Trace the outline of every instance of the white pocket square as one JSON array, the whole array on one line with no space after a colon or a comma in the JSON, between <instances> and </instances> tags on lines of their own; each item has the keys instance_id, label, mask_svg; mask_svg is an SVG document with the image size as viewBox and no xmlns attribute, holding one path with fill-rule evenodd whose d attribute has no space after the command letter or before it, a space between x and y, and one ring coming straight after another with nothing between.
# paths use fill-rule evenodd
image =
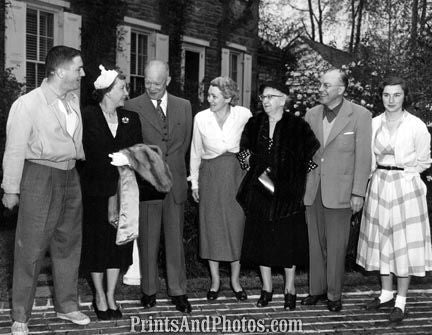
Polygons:
<instances>
[{"instance_id":1,"label":"white pocket square","mask_svg":"<svg viewBox=\"0 0 432 335\"><path fill-rule=\"evenodd\" d=\"M342 135L352 135L355 133L353 132L346 132Z\"/></svg>"}]
</instances>

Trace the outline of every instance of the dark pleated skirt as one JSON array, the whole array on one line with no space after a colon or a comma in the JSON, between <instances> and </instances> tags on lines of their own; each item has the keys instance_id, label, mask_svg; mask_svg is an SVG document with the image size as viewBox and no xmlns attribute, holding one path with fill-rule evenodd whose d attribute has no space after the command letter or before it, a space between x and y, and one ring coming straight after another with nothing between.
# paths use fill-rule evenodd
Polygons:
<instances>
[{"instance_id":1,"label":"dark pleated skirt","mask_svg":"<svg viewBox=\"0 0 432 335\"><path fill-rule=\"evenodd\" d=\"M85 196L83 199L83 242L81 264L81 270L83 273L94 272L103 272L107 269L111 268L125 270L132 262L132 249L133 243L129 243L121 246L116 245L116 229L108 223L108 197L95 197Z\"/></svg>"},{"instance_id":2,"label":"dark pleated skirt","mask_svg":"<svg viewBox=\"0 0 432 335\"><path fill-rule=\"evenodd\" d=\"M236 200L236 194L244 173L235 155L231 153L226 153L211 160L202 160L200 168L199 185L199 190L200 200L199 204L200 234L200 257L206 259L218 261L236 261L240 259L244 228L245 217L242 209Z\"/></svg>"}]
</instances>

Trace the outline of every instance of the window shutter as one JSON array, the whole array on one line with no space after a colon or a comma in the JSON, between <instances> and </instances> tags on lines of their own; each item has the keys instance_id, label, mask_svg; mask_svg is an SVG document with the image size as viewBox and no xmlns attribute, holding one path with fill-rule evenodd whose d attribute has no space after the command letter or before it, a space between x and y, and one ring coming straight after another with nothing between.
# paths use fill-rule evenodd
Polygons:
<instances>
[{"instance_id":1,"label":"window shutter","mask_svg":"<svg viewBox=\"0 0 432 335\"><path fill-rule=\"evenodd\" d=\"M168 62L169 58L169 36L167 35L162 34L158 33L155 33L155 58L163 61Z\"/></svg>"},{"instance_id":2,"label":"window shutter","mask_svg":"<svg viewBox=\"0 0 432 335\"><path fill-rule=\"evenodd\" d=\"M14 0L10 0L10 6L5 7L7 8L5 23L6 27L5 32L5 68L13 68L13 72L18 82L24 83L26 74L26 42L26 3Z\"/></svg>"},{"instance_id":3,"label":"window shutter","mask_svg":"<svg viewBox=\"0 0 432 335\"><path fill-rule=\"evenodd\" d=\"M229 76L229 53L230 55L229 49L223 48L222 47L221 60L221 76Z\"/></svg>"},{"instance_id":4,"label":"window shutter","mask_svg":"<svg viewBox=\"0 0 432 335\"><path fill-rule=\"evenodd\" d=\"M130 82L130 72L131 50L131 26L119 25L117 28L117 39L116 60L116 64L120 70L125 76L128 83Z\"/></svg>"},{"instance_id":5,"label":"window shutter","mask_svg":"<svg viewBox=\"0 0 432 335\"><path fill-rule=\"evenodd\" d=\"M244 67L243 88L243 106L250 108L251 95L252 73L252 56L248 54L244 54Z\"/></svg>"},{"instance_id":6,"label":"window shutter","mask_svg":"<svg viewBox=\"0 0 432 335\"><path fill-rule=\"evenodd\" d=\"M63 44L67 46L75 48L80 50L81 46L81 26L82 20L80 15L75 14L68 12L63 12Z\"/></svg>"}]
</instances>

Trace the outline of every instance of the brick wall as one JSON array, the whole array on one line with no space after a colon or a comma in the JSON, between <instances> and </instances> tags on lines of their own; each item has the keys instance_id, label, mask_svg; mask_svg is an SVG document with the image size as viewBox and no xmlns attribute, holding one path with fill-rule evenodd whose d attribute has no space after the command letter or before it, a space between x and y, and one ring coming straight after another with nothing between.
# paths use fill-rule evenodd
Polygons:
<instances>
[{"instance_id":1,"label":"brick wall","mask_svg":"<svg viewBox=\"0 0 432 335\"><path fill-rule=\"evenodd\" d=\"M128 8L127 16L147 21L153 23L160 24L159 19L159 0L127 0Z\"/></svg>"},{"instance_id":2,"label":"brick wall","mask_svg":"<svg viewBox=\"0 0 432 335\"><path fill-rule=\"evenodd\" d=\"M223 9L220 1L208 0L193 0L189 9L186 15L186 22L184 34L188 36L208 41L210 45L206 50L206 56L205 81L207 83L212 79L220 74L220 53L218 41L218 33L219 25L223 17ZM227 41L243 45L248 48L248 53L252 54L253 58L253 71L252 75L254 88L255 79L257 75L256 71L257 59L257 49L258 39L257 35L258 25L258 5L253 7L253 14L249 21L243 26L237 27L230 35L227 39ZM128 16L154 23L161 24L160 15L164 15L159 6L159 1L155 0L128 0Z\"/></svg>"},{"instance_id":3,"label":"brick wall","mask_svg":"<svg viewBox=\"0 0 432 335\"><path fill-rule=\"evenodd\" d=\"M206 60L205 83L209 81L220 74L220 51L218 45L218 35L220 22L223 20L223 9L220 1L204 0L194 0L193 8L188 14L187 25L185 29L185 34L189 36L206 40L210 42L210 46L206 50ZM242 26L236 27L231 32L230 36L224 38L228 41L243 45L247 47L248 51L253 57L253 71L252 76L254 84L257 73L256 69L258 37L257 33L258 29L258 5L252 8L253 14L249 21Z\"/></svg>"}]
</instances>

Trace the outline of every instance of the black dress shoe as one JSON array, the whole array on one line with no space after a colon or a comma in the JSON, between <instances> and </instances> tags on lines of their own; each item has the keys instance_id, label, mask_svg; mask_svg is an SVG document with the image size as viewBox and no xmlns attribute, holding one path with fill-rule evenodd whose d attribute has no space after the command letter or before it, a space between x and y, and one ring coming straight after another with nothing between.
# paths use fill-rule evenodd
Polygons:
<instances>
[{"instance_id":1,"label":"black dress shoe","mask_svg":"<svg viewBox=\"0 0 432 335\"><path fill-rule=\"evenodd\" d=\"M394 307L395 300L393 299L390 300L386 302L382 303L378 297L376 297L371 301L366 304L365 307L366 310L376 310L383 307Z\"/></svg>"},{"instance_id":2,"label":"black dress shoe","mask_svg":"<svg viewBox=\"0 0 432 335\"><path fill-rule=\"evenodd\" d=\"M333 300L328 300L327 303L328 310L332 312L337 312L341 311L342 307L342 303L340 298L339 300L331 301Z\"/></svg>"},{"instance_id":3,"label":"black dress shoe","mask_svg":"<svg viewBox=\"0 0 432 335\"><path fill-rule=\"evenodd\" d=\"M284 294L284 308L285 310L289 308L289 310L294 310L296 307L296 294L293 295L289 293L285 293L287 294Z\"/></svg>"},{"instance_id":4,"label":"black dress shoe","mask_svg":"<svg viewBox=\"0 0 432 335\"><path fill-rule=\"evenodd\" d=\"M219 290L215 291L214 291L210 289L207 293L207 300L211 300L209 301L216 300L218 298Z\"/></svg>"},{"instance_id":5,"label":"black dress shoe","mask_svg":"<svg viewBox=\"0 0 432 335\"><path fill-rule=\"evenodd\" d=\"M147 309L154 307L156 304L156 294L151 295L143 294L141 301L144 308Z\"/></svg>"},{"instance_id":6,"label":"black dress shoe","mask_svg":"<svg viewBox=\"0 0 432 335\"><path fill-rule=\"evenodd\" d=\"M403 311L398 307L394 307L392 311L389 316L389 320L392 322L399 322L403 320L406 316L407 314L407 310L405 307L405 311Z\"/></svg>"},{"instance_id":7,"label":"black dress shoe","mask_svg":"<svg viewBox=\"0 0 432 335\"><path fill-rule=\"evenodd\" d=\"M190 304L186 295L180 295L178 296L173 296L171 300L172 300L172 302L175 306L177 310L183 313L191 313L192 309L191 304Z\"/></svg>"},{"instance_id":8,"label":"black dress shoe","mask_svg":"<svg viewBox=\"0 0 432 335\"><path fill-rule=\"evenodd\" d=\"M239 291L237 291L237 292L233 290L235 296L238 301L244 301L248 299L247 294L245 290L243 289Z\"/></svg>"},{"instance_id":9,"label":"black dress shoe","mask_svg":"<svg viewBox=\"0 0 432 335\"><path fill-rule=\"evenodd\" d=\"M118 320L122 318L122 313L119 308L115 309L108 309L109 314L111 319L116 320Z\"/></svg>"},{"instance_id":10,"label":"black dress shoe","mask_svg":"<svg viewBox=\"0 0 432 335\"><path fill-rule=\"evenodd\" d=\"M93 299L92 305L98 320L104 321L105 320L110 320L110 314L108 309L104 311L98 309L95 299L94 301Z\"/></svg>"},{"instance_id":11,"label":"black dress shoe","mask_svg":"<svg viewBox=\"0 0 432 335\"><path fill-rule=\"evenodd\" d=\"M319 301L325 301L327 298L326 294L322 294L320 295L309 295L302 299L301 304L304 305L317 305L315 304Z\"/></svg>"},{"instance_id":12,"label":"black dress shoe","mask_svg":"<svg viewBox=\"0 0 432 335\"><path fill-rule=\"evenodd\" d=\"M272 301L273 290L272 292L268 292L264 290L261 290L261 294L260 297L257 302L257 307L264 307L268 305L268 303Z\"/></svg>"}]
</instances>

